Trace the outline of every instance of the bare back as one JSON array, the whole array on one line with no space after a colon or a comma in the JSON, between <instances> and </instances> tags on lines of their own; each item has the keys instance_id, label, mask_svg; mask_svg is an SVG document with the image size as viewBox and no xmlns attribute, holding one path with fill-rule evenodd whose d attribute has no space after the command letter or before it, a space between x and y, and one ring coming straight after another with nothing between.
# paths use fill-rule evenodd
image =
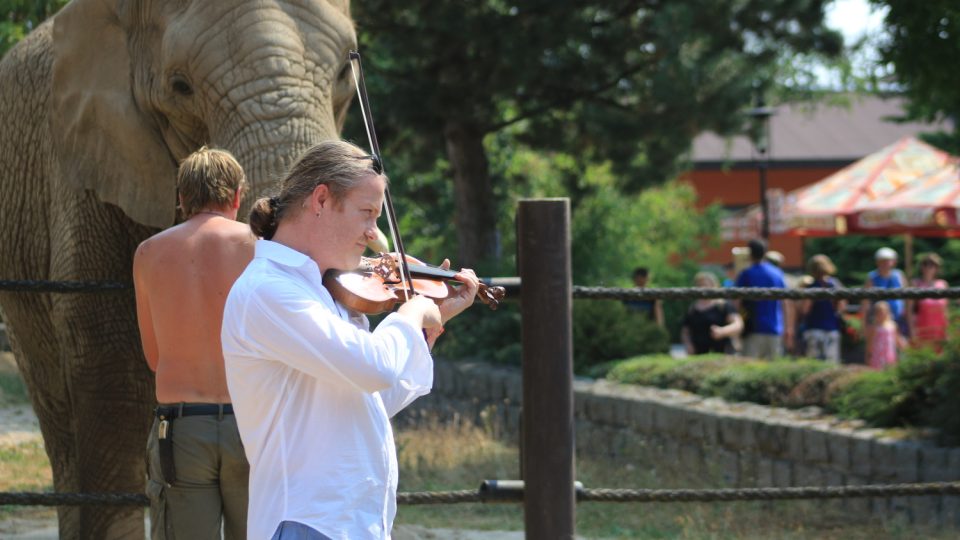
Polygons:
<instances>
[{"instance_id":1,"label":"bare back","mask_svg":"<svg viewBox=\"0 0 960 540\"><path fill-rule=\"evenodd\" d=\"M138 316L145 354L149 365L156 373L156 395L159 403L192 402L230 402L225 377L220 334L225 300L233 284L253 257L255 238L247 225L218 215L200 213L185 222L150 238L140 245L134 258L134 276L137 294Z\"/></svg>"}]
</instances>

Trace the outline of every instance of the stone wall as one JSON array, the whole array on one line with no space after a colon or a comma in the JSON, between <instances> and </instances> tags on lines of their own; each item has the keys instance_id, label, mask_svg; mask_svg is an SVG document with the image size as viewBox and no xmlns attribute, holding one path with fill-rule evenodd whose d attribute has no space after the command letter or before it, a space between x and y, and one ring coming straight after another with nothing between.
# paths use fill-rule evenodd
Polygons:
<instances>
[{"instance_id":1,"label":"stone wall","mask_svg":"<svg viewBox=\"0 0 960 540\"><path fill-rule=\"evenodd\" d=\"M847 485L960 480L960 448L938 448L928 442L885 438L882 430L868 429L808 410L793 410L705 398L684 392L581 379L575 381L575 408L578 454L614 458L627 453L640 454L658 467L673 468L683 474L663 474L665 478L710 479L697 485L662 485L657 487L769 487ZM520 370L475 363L436 362L434 391L397 417L398 425L416 425L429 418L431 422L459 419L474 422L508 443L518 444L522 390ZM843 500L835 503L853 512L902 517L919 524L960 526L960 496L926 496Z\"/></svg>"}]
</instances>

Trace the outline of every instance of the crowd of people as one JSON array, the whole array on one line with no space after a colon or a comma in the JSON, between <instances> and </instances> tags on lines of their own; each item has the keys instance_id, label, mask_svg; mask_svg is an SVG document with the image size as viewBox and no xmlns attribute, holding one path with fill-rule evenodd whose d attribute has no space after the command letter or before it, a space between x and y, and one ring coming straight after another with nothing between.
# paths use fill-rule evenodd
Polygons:
<instances>
[{"instance_id":1,"label":"crowd of people","mask_svg":"<svg viewBox=\"0 0 960 540\"><path fill-rule=\"evenodd\" d=\"M800 356L841 363L843 355L843 335L853 319L859 319L864 346L863 363L877 369L893 364L906 347L931 347L939 352L946 340L948 326L947 299L925 298L918 300L900 300L862 301L856 314L849 314L846 300L821 299L785 300L741 300L705 299L693 301L684 314L681 323L681 340L687 354L696 355L710 353L739 354L747 357L769 359L785 356ZM947 283L938 276L944 261L935 253L924 254L919 261L919 276L909 281L898 267L898 253L889 247L882 247L874 253L876 268L869 272L863 287L891 289L909 286L923 288L947 288ZM765 243L759 239L748 242L750 264L737 273L728 264L723 286L770 288L788 288L787 279L782 269L784 255L768 250ZM804 275L794 286L810 289L841 289L845 285L836 277L837 269L830 257L824 254L815 254L807 262ZM720 282L714 273L705 271L695 275L693 286L701 288L717 288ZM647 310L663 314L657 301L646 301ZM635 280L636 286L647 286L647 269L643 269L642 285Z\"/></svg>"}]
</instances>

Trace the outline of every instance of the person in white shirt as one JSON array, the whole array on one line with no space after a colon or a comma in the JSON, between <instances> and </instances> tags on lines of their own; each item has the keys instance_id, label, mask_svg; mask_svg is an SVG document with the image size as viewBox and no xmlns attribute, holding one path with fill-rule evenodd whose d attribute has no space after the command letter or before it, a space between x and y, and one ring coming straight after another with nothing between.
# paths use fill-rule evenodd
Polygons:
<instances>
[{"instance_id":1,"label":"person in white shirt","mask_svg":"<svg viewBox=\"0 0 960 540\"><path fill-rule=\"evenodd\" d=\"M374 159L352 144L329 140L310 149L296 162L282 183L279 196L257 200L250 215L250 226L257 237L254 259L232 287L227 299L221 335L229 390L250 467L248 533L250 539L324 538L337 539L389 538L396 507L397 463L389 418L432 388L433 366L429 349L442 330L442 324L472 304L479 284L472 270L462 270L455 276L463 285L439 305L421 296L413 297L371 331L366 317L351 312L334 300L322 283L322 274L328 269L349 270L357 268L367 243L375 238L387 180L375 166Z\"/></svg>"}]
</instances>

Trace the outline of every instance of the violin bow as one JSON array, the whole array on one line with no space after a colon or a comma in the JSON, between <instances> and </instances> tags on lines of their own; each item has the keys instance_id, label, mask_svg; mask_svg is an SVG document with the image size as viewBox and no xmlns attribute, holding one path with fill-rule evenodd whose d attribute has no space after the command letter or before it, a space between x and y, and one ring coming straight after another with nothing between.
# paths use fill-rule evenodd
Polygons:
<instances>
[{"instance_id":1,"label":"violin bow","mask_svg":"<svg viewBox=\"0 0 960 540\"><path fill-rule=\"evenodd\" d=\"M379 174L385 174L382 157L376 135L362 68L360 54L356 51L349 51L348 58L355 83L363 117L374 169ZM398 253L401 278L407 284L404 290L405 302L413 291L413 283L401 237L391 196L389 186L385 186L385 192L384 207L386 212L392 240Z\"/></svg>"}]
</instances>

